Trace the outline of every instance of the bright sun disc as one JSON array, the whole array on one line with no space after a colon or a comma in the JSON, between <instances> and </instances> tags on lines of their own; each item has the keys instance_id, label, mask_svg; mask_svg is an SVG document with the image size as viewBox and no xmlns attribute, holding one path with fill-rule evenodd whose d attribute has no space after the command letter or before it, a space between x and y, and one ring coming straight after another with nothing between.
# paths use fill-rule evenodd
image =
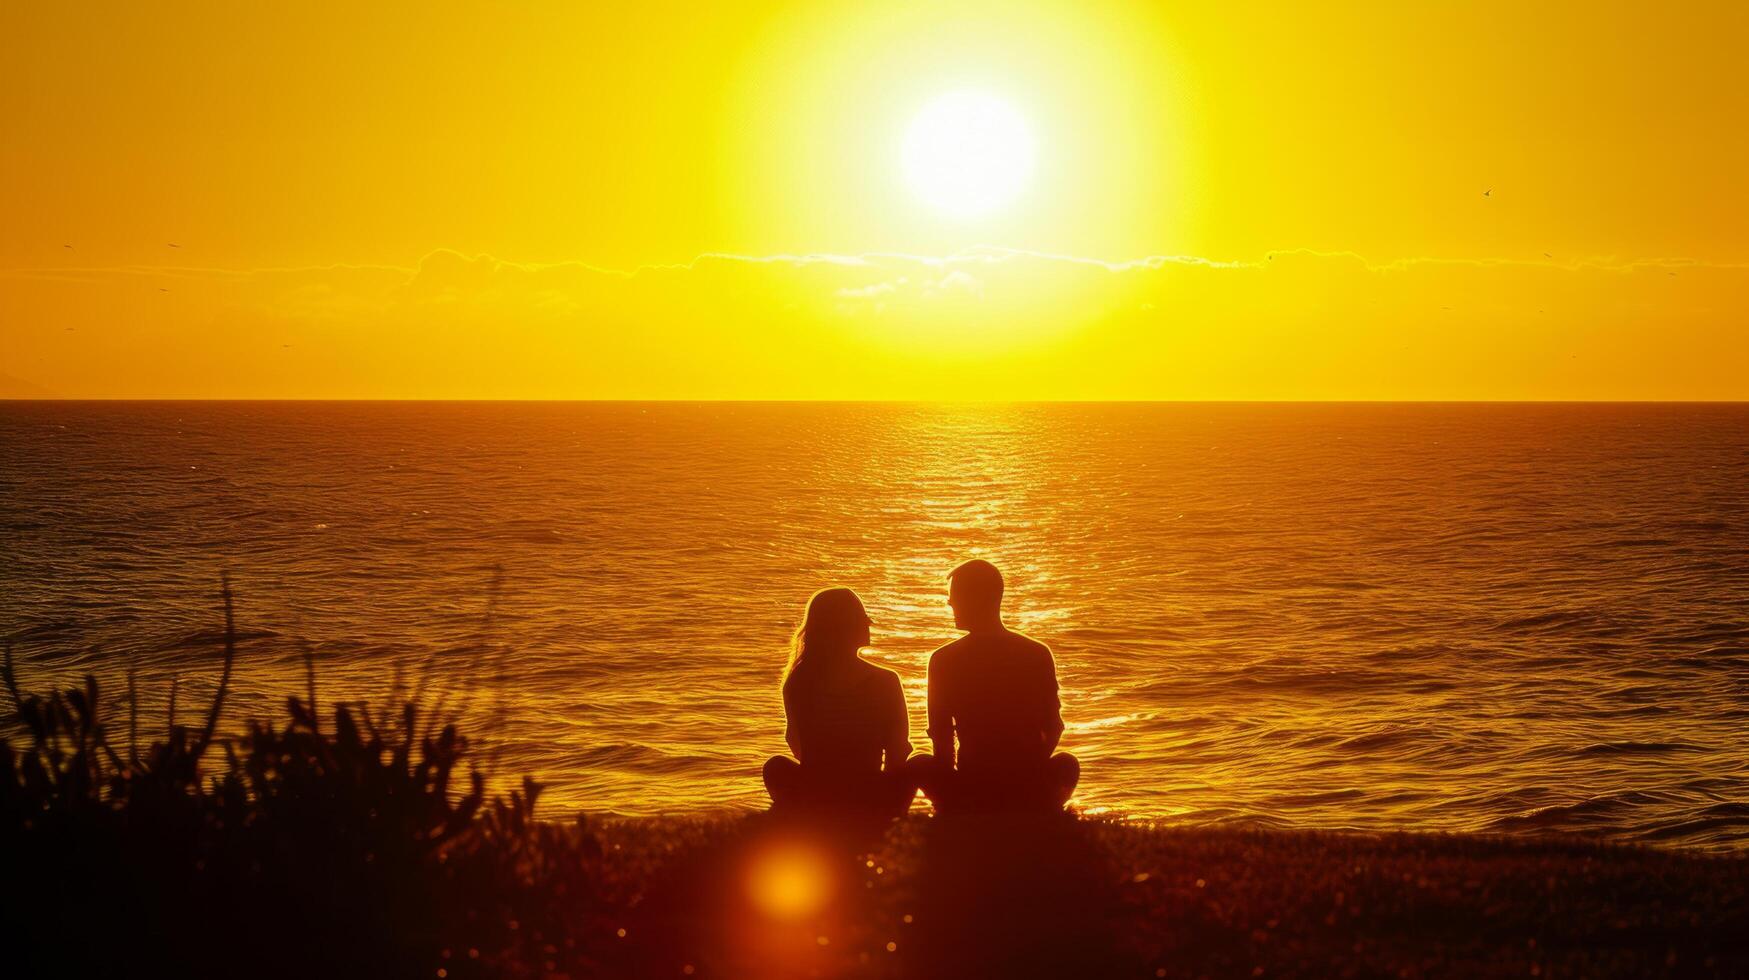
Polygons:
<instances>
[{"instance_id":1,"label":"bright sun disc","mask_svg":"<svg viewBox=\"0 0 1749 980\"><path fill-rule=\"evenodd\" d=\"M902 165L907 185L928 205L955 218L971 218L986 215L1014 201L1025 189L1034 169L1035 143L1025 120L1009 103L985 93L956 92L939 97L924 107L908 127L902 146Z\"/></svg>"}]
</instances>

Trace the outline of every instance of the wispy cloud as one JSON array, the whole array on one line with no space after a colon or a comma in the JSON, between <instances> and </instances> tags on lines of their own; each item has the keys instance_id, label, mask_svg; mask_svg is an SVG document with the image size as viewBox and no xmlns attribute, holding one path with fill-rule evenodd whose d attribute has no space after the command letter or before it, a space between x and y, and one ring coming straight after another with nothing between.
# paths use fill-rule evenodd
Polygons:
<instances>
[{"instance_id":1,"label":"wispy cloud","mask_svg":"<svg viewBox=\"0 0 1749 980\"><path fill-rule=\"evenodd\" d=\"M72 394L298 394L810 397L851 385L841 395L935 397L943 386L972 384L980 394L1034 397L1615 397L1749 397L1749 265L1682 258L1544 257L1532 260L1420 257L1381 260L1350 252L1285 249L1238 261L1158 254L1116 261L982 246L942 257L898 253L743 255L707 252L688 262L614 269L580 262L530 263L441 249L407 266L341 264L295 268L226 269L185 266L64 267L0 271L0 314L8 325L0 346L11 373Z\"/></svg>"},{"instance_id":2,"label":"wispy cloud","mask_svg":"<svg viewBox=\"0 0 1749 980\"><path fill-rule=\"evenodd\" d=\"M1449 267L1587 270L1626 273L1647 269L1746 270L1749 263L1711 261L1685 257L1621 258L1608 256L1526 259L1441 257L1410 257L1376 261L1352 251L1299 248L1271 250L1260 259L1218 259L1181 255L1153 255L1117 260L990 246L978 246L941 256L893 252L872 252L856 254L805 253L762 255L706 252L685 263L654 263L618 268L573 261L545 263L520 262L483 254L470 255L451 249L435 249L411 265L336 264L242 269L171 265L73 266L20 267L0 269L0 278L66 281L164 277L239 281L251 279L328 274L335 277L401 275L409 286L422 276L463 274L482 281L500 275L579 277L592 276L624 280L651 275L739 266L775 266L799 269L820 267L849 270L953 269L1017 264L1093 268L1116 273L1182 268L1218 270L1266 269L1274 262L1312 259L1356 266L1374 272L1404 271L1420 267Z\"/></svg>"}]
</instances>

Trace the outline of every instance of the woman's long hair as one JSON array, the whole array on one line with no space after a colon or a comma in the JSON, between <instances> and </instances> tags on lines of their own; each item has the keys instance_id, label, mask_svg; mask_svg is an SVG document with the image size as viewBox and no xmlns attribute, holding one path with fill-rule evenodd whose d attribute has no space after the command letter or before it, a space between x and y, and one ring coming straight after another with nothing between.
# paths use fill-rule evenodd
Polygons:
<instances>
[{"instance_id":1,"label":"woman's long hair","mask_svg":"<svg viewBox=\"0 0 1749 980\"><path fill-rule=\"evenodd\" d=\"M857 594L849 588L835 587L818 591L809 600L804 620L794 635L791 657L785 675L786 679L805 666L819 664L823 658L848 655L853 658L859 648L857 640L869 621L864 605Z\"/></svg>"}]
</instances>

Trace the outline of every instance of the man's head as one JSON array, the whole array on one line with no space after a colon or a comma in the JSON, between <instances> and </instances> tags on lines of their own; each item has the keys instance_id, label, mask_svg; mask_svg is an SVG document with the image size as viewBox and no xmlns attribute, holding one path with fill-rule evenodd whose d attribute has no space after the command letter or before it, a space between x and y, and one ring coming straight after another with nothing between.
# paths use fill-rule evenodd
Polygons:
<instances>
[{"instance_id":1,"label":"man's head","mask_svg":"<svg viewBox=\"0 0 1749 980\"><path fill-rule=\"evenodd\" d=\"M949 603L954 612L955 626L960 629L971 630L1000 625L1000 605L1003 597L1004 583L1000 571L990 562L980 559L973 559L960 565L949 574Z\"/></svg>"}]
</instances>

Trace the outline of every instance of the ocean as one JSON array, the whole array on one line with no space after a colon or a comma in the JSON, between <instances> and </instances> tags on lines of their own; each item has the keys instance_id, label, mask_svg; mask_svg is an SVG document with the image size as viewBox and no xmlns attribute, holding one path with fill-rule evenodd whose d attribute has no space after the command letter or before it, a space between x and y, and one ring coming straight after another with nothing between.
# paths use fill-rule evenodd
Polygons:
<instances>
[{"instance_id":1,"label":"ocean","mask_svg":"<svg viewBox=\"0 0 1749 980\"><path fill-rule=\"evenodd\" d=\"M855 588L875 620L869 658L902 675L921 751L927 654L954 636L944 577L962 559L988 557L1009 576L1008 621L1054 648L1068 727L1062 746L1083 759L1082 810L1159 821L1377 830L1565 832L1716 849L1749 848L1749 405L1300 404L51 403L0 403L0 622L27 692L99 676L113 736L125 740L127 675L137 675L140 740L162 734L172 678L190 724L217 682L221 645L220 574L230 574L242 642L227 723L282 714L313 656L320 700L386 705L411 693L458 711L484 765L545 781L544 813L648 814L760 805L760 764L784 748L779 676L808 595L829 584Z\"/></svg>"}]
</instances>

